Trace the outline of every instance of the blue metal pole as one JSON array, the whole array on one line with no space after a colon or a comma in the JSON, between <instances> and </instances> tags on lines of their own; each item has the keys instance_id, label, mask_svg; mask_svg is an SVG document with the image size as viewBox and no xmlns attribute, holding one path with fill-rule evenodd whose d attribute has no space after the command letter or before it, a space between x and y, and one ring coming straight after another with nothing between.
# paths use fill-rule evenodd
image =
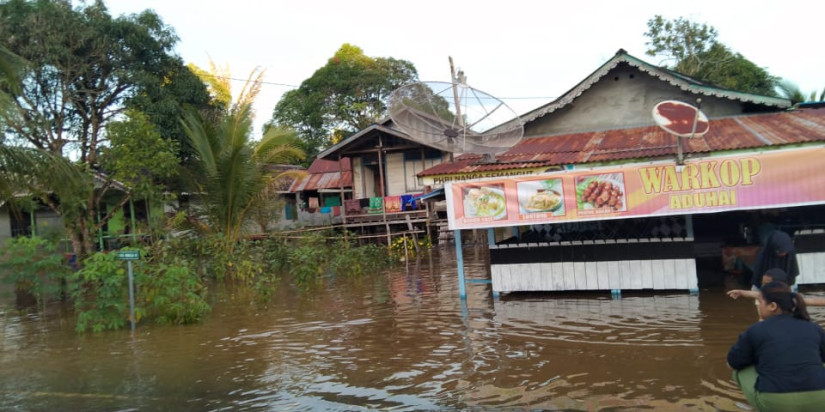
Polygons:
<instances>
[{"instance_id":1,"label":"blue metal pole","mask_svg":"<svg viewBox=\"0 0 825 412\"><path fill-rule=\"evenodd\" d=\"M461 234L460 230L455 230L454 232L456 252L457 266L458 277L459 285L459 294L461 299L466 299L466 290L464 270L464 265L462 249Z\"/></svg>"}]
</instances>

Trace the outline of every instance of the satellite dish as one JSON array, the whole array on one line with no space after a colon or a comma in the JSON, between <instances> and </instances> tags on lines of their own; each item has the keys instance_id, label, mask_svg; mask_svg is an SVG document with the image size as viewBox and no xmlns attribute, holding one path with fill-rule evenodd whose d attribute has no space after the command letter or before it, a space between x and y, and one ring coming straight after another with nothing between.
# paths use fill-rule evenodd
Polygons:
<instances>
[{"instance_id":1,"label":"satellite dish","mask_svg":"<svg viewBox=\"0 0 825 412\"><path fill-rule=\"evenodd\" d=\"M408 84L393 91L389 98L388 110L392 121L414 141L443 150L455 153L473 153L484 154L487 160L494 160L493 155L507 150L521 140L523 133L523 124L516 113L502 101L488 94L468 86L461 80L453 83L432 81ZM459 77L463 80L463 74L459 72Z\"/></svg>"},{"instance_id":2,"label":"satellite dish","mask_svg":"<svg viewBox=\"0 0 825 412\"><path fill-rule=\"evenodd\" d=\"M689 138L702 136L709 131L709 122L707 116L699 109L689 104L680 101L672 100L666 100L655 105L652 112L653 118L657 125L669 133L676 136Z\"/></svg>"}]
</instances>

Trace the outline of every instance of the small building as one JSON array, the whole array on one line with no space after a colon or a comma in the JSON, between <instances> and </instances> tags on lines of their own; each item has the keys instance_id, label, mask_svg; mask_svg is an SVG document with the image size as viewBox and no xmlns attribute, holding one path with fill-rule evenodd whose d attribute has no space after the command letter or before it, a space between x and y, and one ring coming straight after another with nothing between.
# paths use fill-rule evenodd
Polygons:
<instances>
[{"instance_id":1,"label":"small building","mask_svg":"<svg viewBox=\"0 0 825 412\"><path fill-rule=\"evenodd\" d=\"M131 200L120 207L126 188L121 182L111 181L102 173L96 173L95 178L98 188L104 184L109 187L100 199L100 213L99 220L111 213L111 217L97 230L96 247L100 250L116 248L124 242L132 241L149 234L152 221L164 216L164 205L160 202L155 202L145 199ZM37 200L21 202L14 209L8 204L0 204L0 245L7 239L22 236L38 236L64 240L61 247L67 252L72 251L69 242L65 238L65 229L62 217L50 207Z\"/></svg>"},{"instance_id":2,"label":"small building","mask_svg":"<svg viewBox=\"0 0 825 412\"><path fill-rule=\"evenodd\" d=\"M308 226L323 226L341 223L341 207L345 201L352 197L352 172L350 159L346 158L336 161L316 158L306 171L306 175L293 181L283 193L283 197L287 200L284 215L279 226L284 229Z\"/></svg>"},{"instance_id":3,"label":"small building","mask_svg":"<svg viewBox=\"0 0 825 412\"><path fill-rule=\"evenodd\" d=\"M341 214L341 223L346 229L356 231L365 236L386 237L388 243L393 233L428 233L431 225L436 225L438 219L437 210L422 202L430 196L431 189L422 183L417 177L418 173L450 159L452 154L410 140L406 134L395 127L389 118L364 129L320 153L317 159L332 163L347 162L351 165L351 182L348 186Z\"/></svg>"},{"instance_id":4,"label":"small building","mask_svg":"<svg viewBox=\"0 0 825 412\"><path fill-rule=\"evenodd\" d=\"M493 292L580 290L665 289L698 290L699 285L717 282L724 273L747 272L748 261L759 247L758 228L772 226L796 235L803 270L798 283L825 283L825 269L814 268L825 255L825 179L802 179L800 175L825 166L821 154L825 154L825 108L793 108L790 100L722 89L647 63L621 51L557 100L523 115L525 139L496 157L496 163L484 162L481 155L466 154L418 173L424 184L444 185L452 230L488 228L491 232L490 256ZM655 104L671 99L699 106L709 119L710 129L703 137L677 138L655 125L651 114ZM607 209L589 200L591 182L611 183L618 202ZM750 180L756 170L763 198L742 180L742 161L748 167L763 164L763 168L744 170ZM536 194L552 199L552 208L529 205ZM801 183L780 183L788 162L799 169L785 177ZM497 197L494 208L488 202ZM727 256L734 254L736 265Z\"/></svg>"}]
</instances>

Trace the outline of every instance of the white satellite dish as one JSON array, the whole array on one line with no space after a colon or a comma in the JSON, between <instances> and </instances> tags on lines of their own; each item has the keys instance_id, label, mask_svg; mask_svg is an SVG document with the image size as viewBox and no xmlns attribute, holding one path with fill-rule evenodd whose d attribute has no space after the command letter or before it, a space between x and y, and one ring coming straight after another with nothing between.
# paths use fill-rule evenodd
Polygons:
<instances>
[{"instance_id":1,"label":"white satellite dish","mask_svg":"<svg viewBox=\"0 0 825 412\"><path fill-rule=\"evenodd\" d=\"M666 100L655 105L652 112L653 118L657 125L669 133L681 137L693 138L702 136L709 131L709 121L706 115L696 107L680 101L672 100Z\"/></svg>"},{"instance_id":2,"label":"white satellite dish","mask_svg":"<svg viewBox=\"0 0 825 412\"><path fill-rule=\"evenodd\" d=\"M702 136L709 131L709 121L706 115L698 108L686 103L675 100L665 100L655 105L652 111L654 122L660 127L672 135L676 136L677 158L677 165L684 165L684 158L681 138L692 138ZM701 99L697 99L697 104L701 103Z\"/></svg>"},{"instance_id":3,"label":"white satellite dish","mask_svg":"<svg viewBox=\"0 0 825 412\"><path fill-rule=\"evenodd\" d=\"M466 85L460 72L461 80L450 83L433 81L408 84L393 91L389 99L388 110L392 121L413 140L426 145L454 153L476 153L490 156L507 150L521 140L523 133L523 124L516 113L502 101L486 93Z\"/></svg>"}]
</instances>

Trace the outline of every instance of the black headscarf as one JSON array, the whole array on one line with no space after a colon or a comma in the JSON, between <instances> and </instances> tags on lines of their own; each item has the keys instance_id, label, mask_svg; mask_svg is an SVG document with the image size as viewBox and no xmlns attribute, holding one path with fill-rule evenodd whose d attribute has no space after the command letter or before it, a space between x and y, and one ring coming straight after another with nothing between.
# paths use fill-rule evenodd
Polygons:
<instances>
[{"instance_id":1,"label":"black headscarf","mask_svg":"<svg viewBox=\"0 0 825 412\"><path fill-rule=\"evenodd\" d=\"M754 271L752 279L752 284L758 287L761 286L762 277L767 270L774 268L778 268L783 270L788 276L788 285L794 285L796 276L799 274L796 258L796 251L791 237L786 233L780 230L775 230L770 233L767 239L766 243L758 254L754 267ZM785 256L778 256L777 253L785 253Z\"/></svg>"}]
</instances>

